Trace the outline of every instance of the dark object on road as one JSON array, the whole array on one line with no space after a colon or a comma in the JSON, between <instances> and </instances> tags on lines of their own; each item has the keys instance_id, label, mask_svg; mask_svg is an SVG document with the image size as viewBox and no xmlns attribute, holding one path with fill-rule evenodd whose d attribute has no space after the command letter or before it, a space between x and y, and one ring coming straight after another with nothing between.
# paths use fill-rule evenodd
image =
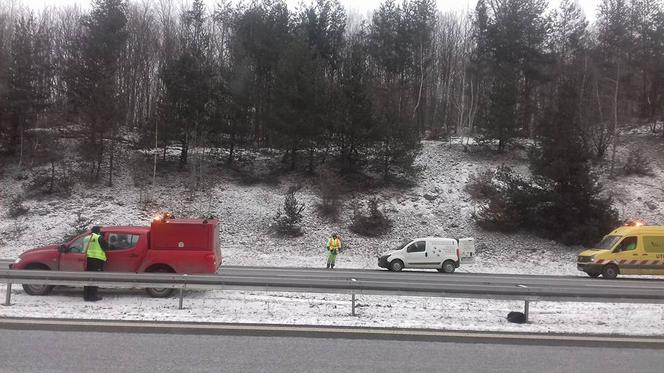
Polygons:
<instances>
[{"instance_id":1,"label":"dark object on road","mask_svg":"<svg viewBox=\"0 0 664 373\"><path fill-rule=\"evenodd\" d=\"M526 318L524 313L512 311L508 313L507 318L508 321L513 323L517 323L521 324L526 323Z\"/></svg>"}]
</instances>

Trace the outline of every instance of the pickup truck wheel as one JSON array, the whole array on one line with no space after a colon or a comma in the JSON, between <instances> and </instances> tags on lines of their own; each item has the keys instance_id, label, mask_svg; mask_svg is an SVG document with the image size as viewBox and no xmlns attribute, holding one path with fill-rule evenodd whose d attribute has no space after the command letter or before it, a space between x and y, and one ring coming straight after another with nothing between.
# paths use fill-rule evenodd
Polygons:
<instances>
[{"instance_id":1,"label":"pickup truck wheel","mask_svg":"<svg viewBox=\"0 0 664 373\"><path fill-rule=\"evenodd\" d=\"M447 273L452 273L454 272L456 267L454 262L450 260L448 260L443 263L441 268L442 272Z\"/></svg>"},{"instance_id":2,"label":"pickup truck wheel","mask_svg":"<svg viewBox=\"0 0 664 373\"><path fill-rule=\"evenodd\" d=\"M402 261L397 259L390 262L390 269L395 272L399 272L403 269L404 265Z\"/></svg>"},{"instance_id":3,"label":"pickup truck wheel","mask_svg":"<svg viewBox=\"0 0 664 373\"><path fill-rule=\"evenodd\" d=\"M609 265L604 266L602 270L602 277L606 279L615 279L619 273L619 270L617 266L613 264L609 264Z\"/></svg>"},{"instance_id":4,"label":"pickup truck wheel","mask_svg":"<svg viewBox=\"0 0 664 373\"><path fill-rule=\"evenodd\" d=\"M25 292L30 295L47 295L51 293L55 286L51 285L27 284L23 284L22 286ZM39 265L34 265L32 266L28 266L25 270L49 270L49 268L45 266Z\"/></svg>"},{"instance_id":5,"label":"pickup truck wheel","mask_svg":"<svg viewBox=\"0 0 664 373\"><path fill-rule=\"evenodd\" d=\"M54 287L53 285L46 285L26 284L22 285L22 286L25 292L30 295L47 295L51 293Z\"/></svg>"},{"instance_id":6,"label":"pickup truck wheel","mask_svg":"<svg viewBox=\"0 0 664 373\"><path fill-rule=\"evenodd\" d=\"M172 295L175 289L169 288L145 288L147 294L154 298L166 298ZM173 271L162 267L160 267L153 270L147 272L154 273L173 273Z\"/></svg>"}]
</instances>

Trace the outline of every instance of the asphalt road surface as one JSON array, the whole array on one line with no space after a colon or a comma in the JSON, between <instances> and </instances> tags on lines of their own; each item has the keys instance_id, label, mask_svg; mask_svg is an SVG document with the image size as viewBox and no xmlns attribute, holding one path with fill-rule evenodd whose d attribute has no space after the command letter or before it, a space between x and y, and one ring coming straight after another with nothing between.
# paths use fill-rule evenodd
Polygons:
<instances>
[{"instance_id":1,"label":"asphalt road surface","mask_svg":"<svg viewBox=\"0 0 664 373\"><path fill-rule=\"evenodd\" d=\"M269 336L192 335L183 334L133 334L61 331L23 330L0 330L0 371L7 372L202 372L447 372L660 372L664 360L661 349L651 349L611 347L547 346L499 344L384 340Z\"/></svg>"},{"instance_id":2,"label":"asphalt road surface","mask_svg":"<svg viewBox=\"0 0 664 373\"><path fill-rule=\"evenodd\" d=\"M443 274L433 271L408 271L397 273L381 270L343 269L332 270L305 268L241 267L222 266L217 276L204 276L192 275L186 278L190 288L213 286L222 286L227 289L240 289L269 288L273 290L292 291L327 291L331 289L370 294L400 294L428 296L433 295L444 295L450 297L475 297L484 298L577 301L645 302L664 303L664 280L648 278L626 278L615 280L596 279L580 276L547 276L465 273ZM78 277L71 281L79 281ZM139 279L132 279L133 283Z\"/></svg>"},{"instance_id":3,"label":"asphalt road surface","mask_svg":"<svg viewBox=\"0 0 664 373\"><path fill-rule=\"evenodd\" d=\"M664 298L664 280L648 278L621 278L617 280L594 279L586 276L556 276L468 273L459 272L452 274L444 274L434 271L418 270L395 273L383 270L342 269L334 270L303 268L239 267L223 266L218 273L225 278L254 278L258 283L261 278L293 284L309 284L313 286L318 283L343 285L354 282L368 289L411 292L442 292L470 294L497 295L513 294L517 300L519 295L538 295L567 300L611 300L615 302L650 299L654 302L662 302Z\"/></svg>"}]
</instances>

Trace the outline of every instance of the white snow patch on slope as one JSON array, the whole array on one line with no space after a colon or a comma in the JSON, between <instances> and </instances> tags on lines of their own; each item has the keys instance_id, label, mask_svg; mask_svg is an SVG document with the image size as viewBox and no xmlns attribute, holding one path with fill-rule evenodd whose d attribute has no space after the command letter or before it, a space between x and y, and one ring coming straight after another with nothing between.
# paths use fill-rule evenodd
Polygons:
<instances>
[{"instance_id":1,"label":"white snow patch on slope","mask_svg":"<svg viewBox=\"0 0 664 373\"><path fill-rule=\"evenodd\" d=\"M161 177L156 192L156 206L145 207L140 203L139 192L128 175L118 177L113 188L77 186L69 199L48 198L26 201L29 213L16 219L6 218L8 197L20 189L20 183L9 177L0 178L0 258L14 258L27 249L51 243L57 243L77 226L77 213L92 223L108 225L147 225L154 208L173 211L180 216L213 214L220 217L224 265L322 267L324 263L323 242L331 232L340 232L346 250L338 257L338 266L349 268L376 268L376 256L409 238L435 235L453 237L476 237L478 252L477 263L459 268L463 272L582 275L575 267L575 255L582 247L569 247L524 233L508 235L479 229L473 221L474 203L464 189L469 175L505 164L527 174L526 158L519 152L502 155L463 152L459 146L435 141L425 141L418 161L425 169L415 187L404 190L391 188L375 191L385 203L385 210L394 223L392 232L381 238L367 238L355 235L348 228L353 207L371 195L358 193L348 197L338 224L318 218L313 205L319 201L314 183L294 176L284 176L279 187L260 185L244 185L227 175L212 177L210 190L203 193L189 193L186 184L187 173L173 173ZM0 307L0 316L65 317L87 318L94 314L102 318L123 319L286 323L441 328L483 330L502 330L648 334L662 334L662 305L593 304L537 302L531 305L531 325L508 324L504 318L508 311L522 309L522 303L482 300L360 296L359 317L350 317L350 297L331 295L222 291L188 292L185 302L187 309L178 311L176 299L151 299L139 291L101 290L106 299L96 304L83 303L79 290L58 290L50 297L29 297L20 288L13 291L13 307ZM599 167L607 194L612 195L622 218L640 216L653 225L664 224L664 144L643 130L624 135L624 145L619 148L619 159L625 159L629 147L638 146L646 150L656 176L607 178L606 166ZM268 229L289 185L303 183L297 198L306 204L303 236L291 239L273 237Z\"/></svg>"}]
</instances>

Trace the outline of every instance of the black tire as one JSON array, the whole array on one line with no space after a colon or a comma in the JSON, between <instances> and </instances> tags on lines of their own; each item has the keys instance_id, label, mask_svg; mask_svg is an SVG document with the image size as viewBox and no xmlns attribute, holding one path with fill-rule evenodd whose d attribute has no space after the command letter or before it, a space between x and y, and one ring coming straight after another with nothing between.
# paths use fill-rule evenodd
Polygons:
<instances>
[{"instance_id":1,"label":"black tire","mask_svg":"<svg viewBox=\"0 0 664 373\"><path fill-rule=\"evenodd\" d=\"M30 295L39 296L49 295L51 293L55 286L51 285L24 284L23 284L22 286L25 292ZM25 270L49 270L51 269L44 265L29 265Z\"/></svg>"},{"instance_id":2,"label":"black tire","mask_svg":"<svg viewBox=\"0 0 664 373\"><path fill-rule=\"evenodd\" d=\"M456 265L454 262L455 261L448 260L443 263L441 268L440 271L444 273L452 273L455 271Z\"/></svg>"},{"instance_id":3,"label":"black tire","mask_svg":"<svg viewBox=\"0 0 664 373\"><path fill-rule=\"evenodd\" d=\"M614 264L610 264L605 266L604 266L602 270L602 277L606 279L614 279L618 276L619 272L619 268L615 265Z\"/></svg>"},{"instance_id":4,"label":"black tire","mask_svg":"<svg viewBox=\"0 0 664 373\"><path fill-rule=\"evenodd\" d=\"M400 260L397 259L390 262L390 270L396 272L400 272L404 267L404 263Z\"/></svg>"},{"instance_id":5,"label":"black tire","mask_svg":"<svg viewBox=\"0 0 664 373\"><path fill-rule=\"evenodd\" d=\"M145 288L148 295L154 298L165 298L170 297L173 293L175 289L171 288ZM172 269L164 267L159 267L146 271L152 273L175 273Z\"/></svg>"},{"instance_id":6,"label":"black tire","mask_svg":"<svg viewBox=\"0 0 664 373\"><path fill-rule=\"evenodd\" d=\"M588 276L592 278L596 278L600 276L601 274L601 272L586 272Z\"/></svg>"}]
</instances>

